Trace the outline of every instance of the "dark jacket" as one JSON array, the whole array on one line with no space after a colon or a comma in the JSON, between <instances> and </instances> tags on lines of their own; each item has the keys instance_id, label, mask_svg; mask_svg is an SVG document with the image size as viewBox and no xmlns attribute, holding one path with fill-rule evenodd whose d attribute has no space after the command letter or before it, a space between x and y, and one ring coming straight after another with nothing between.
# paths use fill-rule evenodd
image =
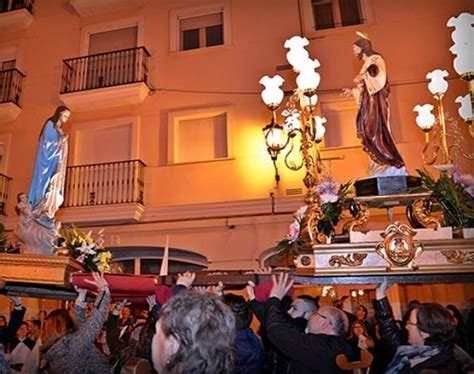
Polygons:
<instances>
[{"instance_id":1,"label":"dark jacket","mask_svg":"<svg viewBox=\"0 0 474 374\"><path fill-rule=\"evenodd\" d=\"M234 374L256 374L260 372L260 366L263 360L263 348L260 341L251 329L236 330L234 341L233 349L234 363Z\"/></svg>"},{"instance_id":2,"label":"dark jacket","mask_svg":"<svg viewBox=\"0 0 474 374\"><path fill-rule=\"evenodd\" d=\"M267 336L264 323L264 311L265 303L254 299L249 304L252 311L260 323L261 324L260 333L265 353L263 362L261 366L261 374L287 374L289 371L289 358L284 353L279 351L270 341ZM284 313L286 321L291 328L297 331L304 332L307 324L307 320L303 318L298 318L294 319L286 312Z\"/></svg>"},{"instance_id":3,"label":"dark jacket","mask_svg":"<svg viewBox=\"0 0 474 374\"><path fill-rule=\"evenodd\" d=\"M278 349L286 354L290 358L289 373L301 374L308 373L316 374L323 373L333 374L343 372L337 367L335 359L338 354L350 354L350 346L346 343L342 337L322 334L307 334L296 331L290 327L286 320L284 312L281 307L280 302L277 298L270 298L265 305L265 316L264 321L269 339L274 345Z\"/></svg>"},{"instance_id":4,"label":"dark jacket","mask_svg":"<svg viewBox=\"0 0 474 374\"><path fill-rule=\"evenodd\" d=\"M387 297L380 300L374 300L373 303L375 311L375 315L377 320L380 325L380 332L383 340L386 342L391 344L394 350L403 345L403 335L394 320L392 310ZM455 359L452 349L450 350L443 350L432 357L412 367L408 363L401 369L396 372L403 374L408 373L413 374L422 372L429 369L430 370L434 369L434 373L452 374L457 373L462 373ZM398 351L394 358L387 368L388 371L398 358ZM413 346L414 351L417 347Z\"/></svg>"},{"instance_id":5,"label":"dark jacket","mask_svg":"<svg viewBox=\"0 0 474 374\"><path fill-rule=\"evenodd\" d=\"M21 325L26 310L23 306L21 309L16 309L14 308L11 314L9 322L7 327L2 330L0 334L0 344L5 345L16 336L16 333Z\"/></svg>"}]
</instances>

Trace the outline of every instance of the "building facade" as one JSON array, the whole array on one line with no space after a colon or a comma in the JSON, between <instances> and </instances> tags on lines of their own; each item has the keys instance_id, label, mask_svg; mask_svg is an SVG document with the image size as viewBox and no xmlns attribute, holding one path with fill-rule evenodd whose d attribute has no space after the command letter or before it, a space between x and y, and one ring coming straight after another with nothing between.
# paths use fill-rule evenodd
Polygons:
<instances>
[{"instance_id":1,"label":"building facade","mask_svg":"<svg viewBox=\"0 0 474 374\"><path fill-rule=\"evenodd\" d=\"M204 268L212 270L253 269L286 233L294 211L302 204L304 172L290 172L280 165L281 182L275 187L273 167L261 131L270 120L270 113L260 100L261 76L279 74L285 79L284 89L289 91L295 88L295 76L285 59L284 41L295 34L309 38L308 52L321 63L318 111L328 119L322 153L324 157L344 158L327 165L335 179L341 183L367 176L368 159L357 140L355 123L356 103L340 95L342 88L350 86L361 65L351 52L356 30L365 32L385 59L391 88L391 130L411 175L422 166L423 133L415 125L414 105L434 101L426 86L426 73L436 68L449 70L450 88L445 98L447 112L458 116L454 98L467 90L452 68L451 41L447 20L465 11L474 11L470 0L422 0L402 1L372 0L228 0L212 1L190 0L61 0L1 1L0 26L0 57L3 97L0 107L0 170L9 192L3 195L4 214L0 219L10 232L18 220L15 213L16 195L29 189L39 133L45 121L58 105L67 105L73 113L65 128L70 137L65 203L57 218L64 224L73 223L91 230L105 228L108 248L130 273L158 273L166 237L169 236L171 271ZM386 211L377 211L372 225L382 227L386 224ZM465 140L472 150L472 137Z\"/></svg>"}]
</instances>

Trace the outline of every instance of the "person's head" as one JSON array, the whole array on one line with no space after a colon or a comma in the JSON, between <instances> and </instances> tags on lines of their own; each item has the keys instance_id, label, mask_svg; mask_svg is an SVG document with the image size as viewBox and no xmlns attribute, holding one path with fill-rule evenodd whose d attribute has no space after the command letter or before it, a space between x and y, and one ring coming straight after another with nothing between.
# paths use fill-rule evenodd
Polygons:
<instances>
[{"instance_id":1,"label":"person's head","mask_svg":"<svg viewBox=\"0 0 474 374\"><path fill-rule=\"evenodd\" d=\"M366 326L362 321L358 320L352 323L350 331L350 338L358 337L361 335L368 336Z\"/></svg>"},{"instance_id":2,"label":"person's head","mask_svg":"<svg viewBox=\"0 0 474 374\"><path fill-rule=\"evenodd\" d=\"M132 316L132 310L130 307L126 306L125 306L121 309L120 314L120 319L125 321L131 318Z\"/></svg>"},{"instance_id":3,"label":"person's head","mask_svg":"<svg viewBox=\"0 0 474 374\"><path fill-rule=\"evenodd\" d=\"M226 373L231 371L233 358L232 351L235 321L232 311L218 298L207 293L203 294L191 292L184 292L173 297L164 305L159 319L156 324L156 330L152 343L152 358L155 369L160 373L198 372L203 373Z\"/></svg>"},{"instance_id":4,"label":"person's head","mask_svg":"<svg viewBox=\"0 0 474 374\"><path fill-rule=\"evenodd\" d=\"M35 338L33 339L37 339L40 337L41 333L41 321L34 319L36 320L31 320L30 330L29 332L31 337Z\"/></svg>"},{"instance_id":5,"label":"person's head","mask_svg":"<svg viewBox=\"0 0 474 374\"><path fill-rule=\"evenodd\" d=\"M44 324L44 328L42 336L43 348L45 350L49 349L54 343L64 336L77 330L77 325L75 320L71 316L67 310L63 309L58 309L53 311L47 316Z\"/></svg>"},{"instance_id":6,"label":"person's head","mask_svg":"<svg viewBox=\"0 0 474 374\"><path fill-rule=\"evenodd\" d=\"M29 201L28 200L27 194L23 192L21 192L17 194L17 203L21 203Z\"/></svg>"},{"instance_id":7,"label":"person's head","mask_svg":"<svg viewBox=\"0 0 474 374\"><path fill-rule=\"evenodd\" d=\"M454 318L455 323L457 326L463 324L463 317L461 313L457 307L452 304L448 304L446 307L451 314Z\"/></svg>"},{"instance_id":8,"label":"person's head","mask_svg":"<svg viewBox=\"0 0 474 374\"><path fill-rule=\"evenodd\" d=\"M249 328L252 320L253 315L249 305L247 301L243 297L239 295L229 294L225 294L223 298L224 304L228 305L234 314L235 320L235 326L236 330L241 330Z\"/></svg>"},{"instance_id":9,"label":"person's head","mask_svg":"<svg viewBox=\"0 0 474 374\"><path fill-rule=\"evenodd\" d=\"M364 55L368 57L378 53L374 51L371 41L369 39L363 38L362 37L358 39L353 43L353 51L355 56L360 60L362 59Z\"/></svg>"},{"instance_id":10,"label":"person's head","mask_svg":"<svg viewBox=\"0 0 474 374\"><path fill-rule=\"evenodd\" d=\"M423 303L414 308L411 312L406 325L408 332L408 342L412 345L428 345L438 347L442 349L446 349L452 347L455 331L455 324L454 319L448 310L439 304L433 303Z\"/></svg>"},{"instance_id":11,"label":"person's head","mask_svg":"<svg viewBox=\"0 0 474 374\"><path fill-rule=\"evenodd\" d=\"M53 115L49 119L55 124L60 126L67 122L69 118L71 113L70 109L65 106L58 106L55 111Z\"/></svg>"},{"instance_id":12,"label":"person's head","mask_svg":"<svg viewBox=\"0 0 474 374\"><path fill-rule=\"evenodd\" d=\"M0 315L0 327L6 327L7 323L6 317L2 315Z\"/></svg>"},{"instance_id":13,"label":"person's head","mask_svg":"<svg viewBox=\"0 0 474 374\"><path fill-rule=\"evenodd\" d=\"M21 192L17 194L17 204L24 204L28 202L28 198L26 194L27 193ZM15 206L15 211L19 216L21 213L21 211L19 207L17 206Z\"/></svg>"},{"instance_id":14,"label":"person's head","mask_svg":"<svg viewBox=\"0 0 474 374\"><path fill-rule=\"evenodd\" d=\"M335 307L328 306L324 306L314 313L308 323L308 333L319 334L333 335L341 337L345 337L346 333L348 329L349 323L348 319L345 313L341 310Z\"/></svg>"},{"instance_id":15,"label":"person's head","mask_svg":"<svg viewBox=\"0 0 474 374\"><path fill-rule=\"evenodd\" d=\"M314 299L310 296L305 295L301 295L294 300L291 305L290 309L288 310L288 314L293 318L304 318L309 320L313 314L318 310L317 305Z\"/></svg>"},{"instance_id":16,"label":"person's head","mask_svg":"<svg viewBox=\"0 0 474 374\"><path fill-rule=\"evenodd\" d=\"M27 337L28 331L28 326L27 322L22 322L19 328L16 333L16 335L19 339L23 339Z\"/></svg>"},{"instance_id":17,"label":"person's head","mask_svg":"<svg viewBox=\"0 0 474 374\"><path fill-rule=\"evenodd\" d=\"M367 308L363 305L359 305L356 307L355 314L357 320L364 320L367 318L368 312Z\"/></svg>"}]
</instances>

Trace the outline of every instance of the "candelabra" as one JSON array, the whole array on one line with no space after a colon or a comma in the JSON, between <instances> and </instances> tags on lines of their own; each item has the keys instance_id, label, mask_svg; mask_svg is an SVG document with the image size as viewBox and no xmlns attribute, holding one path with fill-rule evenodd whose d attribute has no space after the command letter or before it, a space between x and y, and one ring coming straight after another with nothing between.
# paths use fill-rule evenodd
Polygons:
<instances>
[{"instance_id":1,"label":"candelabra","mask_svg":"<svg viewBox=\"0 0 474 374\"><path fill-rule=\"evenodd\" d=\"M283 149L288 149L284 157L284 163L291 170L296 171L305 167L306 172L303 182L307 190L305 197L307 208L301 223L301 236L306 246L310 247L318 243L325 243L328 238L317 230L318 222L324 217L319 200L319 195L316 189L318 181L318 175L322 170L321 158L317 145L322 141L325 131L324 124L327 120L314 114L318 98L316 92L321 76L314 70L320 66L318 59L309 59L309 53L304 47L310 44L306 38L295 36L285 42L284 47L290 49L286 56L294 71L298 74L296 79L297 87L288 100L284 109L281 114L285 118L281 126L277 121L277 112L284 97L284 91L280 88L285 79L278 75L272 77L264 76L259 82L266 87L261 94L263 101L272 112L271 122L263 128L266 145L275 168L275 177L277 185L280 179L276 162L279 154ZM297 138L299 142L299 155L295 155L297 148Z\"/></svg>"},{"instance_id":2,"label":"candelabra","mask_svg":"<svg viewBox=\"0 0 474 374\"><path fill-rule=\"evenodd\" d=\"M446 115L443 105L443 98L448 89L446 78L448 74L447 70L436 69L426 75L429 80L428 88L437 102L438 122L431 112L434 108L432 104L416 105L414 111L418 112L416 123L425 133L425 143L422 154L423 162L428 165L433 165L441 154L442 162L447 165L451 165L458 154L465 158L470 160L474 159L474 153L466 153L462 146L462 134L456 120ZM474 15L467 13L463 13L456 17L451 17L448 21L447 26L456 28L451 35L455 44L449 50L456 56L453 63L456 71L462 79L468 82L469 93L464 96L458 96L454 102L460 103L459 114L469 126L470 135L474 138L473 111L472 107L474 98L474 57L472 51L474 50L473 37L474 30L472 26L474 22Z\"/></svg>"}]
</instances>

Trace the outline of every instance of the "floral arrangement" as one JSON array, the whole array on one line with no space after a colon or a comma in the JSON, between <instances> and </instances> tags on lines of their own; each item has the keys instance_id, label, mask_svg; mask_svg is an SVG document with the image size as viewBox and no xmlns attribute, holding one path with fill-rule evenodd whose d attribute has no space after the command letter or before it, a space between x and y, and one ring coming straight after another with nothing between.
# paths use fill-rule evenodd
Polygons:
<instances>
[{"instance_id":1,"label":"floral arrangement","mask_svg":"<svg viewBox=\"0 0 474 374\"><path fill-rule=\"evenodd\" d=\"M101 229L98 233L96 238L94 239L92 235L92 231L86 233L77 227L73 225L61 228L59 237L56 242L56 252L60 252L62 249L68 251L69 256L79 262L84 264L87 270L91 272L110 272L110 263L112 259L112 253L104 247L105 242L104 237L104 229Z\"/></svg>"},{"instance_id":2,"label":"floral arrangement","mask_svg":"<svg viewBox=\"0 0 474 374\"><path fill-rule=\"evenodd\" d=\"M320 203L324 216L318 223L318 231L324 234L328 237L334 233L335 228L341 217L344 204L348 197L353 185L352 181L342 184L337 184L330 174L326 174L316 187L316 191L319 195ZM281 255L294 255L299 253L299 249L304 245L304 241L301 237L301 224L307 208L306 204L297 210L294 214L294 221L290 224L288 233L284 239L279 242L276 247L276 252Z\"/></svg>"},{"instance_id":3,"label":"floral arrangement","mask_svg":"<svg viewBox=\"0 0 474 374\"><path fill-rule=\"evenodd\" d=\"M459 167L455 166L451 173L446 172L442 172L437 180L425 170L417 170L422 182L421 186L411 190L415 193L420 192L427 192L432 191L434 195L439 203L444 214L444 220L446 225L458 228L467 228L474 227L474 176L469 174L461 174Z\"/></svg>"}]
</instances>

